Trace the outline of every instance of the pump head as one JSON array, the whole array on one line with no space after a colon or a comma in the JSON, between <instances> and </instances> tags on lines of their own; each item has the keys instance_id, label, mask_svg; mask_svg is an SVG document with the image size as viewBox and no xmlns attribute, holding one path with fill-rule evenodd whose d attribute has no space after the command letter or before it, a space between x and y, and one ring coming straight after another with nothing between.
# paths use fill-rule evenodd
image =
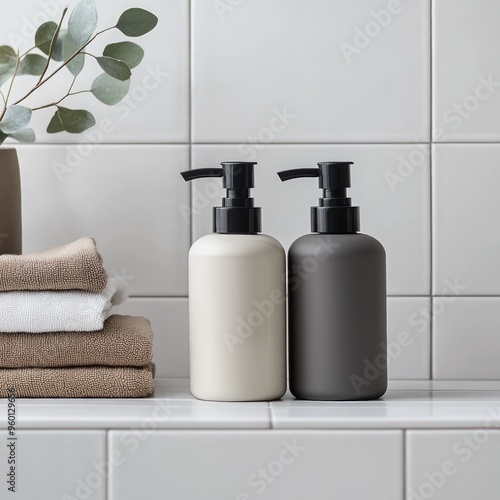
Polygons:
<instances>
[{"instance_id":1,"label":"pump head","mask_svg":"<svg viewBox=\"0 0 500 500\"><path fill-rule=\"evenodd\" d=\"M254 200L250 196L250 188L254 187L254 168L255 162L221 162L222 168L204 168L185 171L180 173L186 181L207 177L223 177L223 186L227 191L226 197L222 201L222 207L214 207L213 220L213 232L224 234L255 234L261 232L261 209L254 206Z\"/></svg>"},{"instance_id":2,"label":"pump head","mask_svg":"<svg viewBox=\"0 0 500 500\"><path fill-rule=\"evenodd\" d=\"M319 199L319 206L311 208L311 232L331 234L354 233L359 232L359 207L351 207L351 198L347 197L347 188L351 187L350 176L350 165L354 162L318 162L318 168L303 168L284 171L277 173L282 181L305 177L319 177L319 188L323 190L323 197Z\"/></svg>"}]
</instances>

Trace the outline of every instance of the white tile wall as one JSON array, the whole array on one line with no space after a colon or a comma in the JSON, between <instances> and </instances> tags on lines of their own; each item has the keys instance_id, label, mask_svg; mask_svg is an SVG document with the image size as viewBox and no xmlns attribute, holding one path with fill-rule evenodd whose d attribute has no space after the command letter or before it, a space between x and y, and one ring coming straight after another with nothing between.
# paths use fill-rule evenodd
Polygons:
<instances>
[{"instance_id":1,"label":"white tile wall","mask_svg":"<svg viewBox=\"0 0 500 500\"><path fill-rule=\"evenodd\" d=\"M248 500L252 498L302 500L306 498L324 499L339 498L368 498L390 500L401 500L402 478L403 433L399 431L313 432L252 431L248 432L187 431L181 432L157 431L154 439L137 444L125 433L112 431L110 435L110 450L126 458L123 465L110 477L110 496L122 500L130 500L138 498L192 498ZM189 467L179 467L179 463L186 463L189 459Z\"/></svg>"},{"instance_id":2,"label":"white tile wall","mask_svg":"<svg viewBox=\"0 0 500 500\"><path fill-rule=\"evenodd\" d=\"M440 295L444 287L448 287L447 281L460 283L460 290L446 292L447 295L500 295L500 269L499 263L500 241L499 223L500 215L500 145L465 145L436 145L434 151L433 183L434 187L434 295Z\"/></svg>"},{"instance_id":3,"label":"white tile wall","mask_svg":"<svg viewBox=\"0 0 500 500\"><path fill-rule=\"evenodd\" d=\"M434 373L437 379L500 379L500 364L497 359L500 351L500 339L498 326L500 317L500 297L466 298L456 297L439 297L434 299Z\"/></svg>"},{"instance_id":4,"label":"white tile wall","mask_svg":"<svg viewBox=\"0 0 500 500\"><path fill-rule=\"evenodd\" d=\"M389 378L394 379L430 379L430 352L431 348L430 335L430 322L429 317L431 309L431 299L422 297L389 297L388 302L388 346Z\"/></svg>"},{"instance_id":5,"label":"white tile wall","mask_svg":"<svg viewBox=\"0 0 500 500\"><path fill-rule=\"evenodd\" d=\"M498 498L498 492L500 488L500 478L498 474L498 458L500 451L500 431L482 428L473 431L407 431L407 500L429 499L438 500L469 500L474 497L483 500L493 500ZM487 423L488 415L484 415Z\"/></svg>"},{"instance_id":6,"label":"white tile wall","mask_svg":"<svg viewBox=\"0 0 500 500\"><path fill-rule=\"evenodd\" d=\"M18 465L17 470L17 488L15 493L7 492L6 482L2 481L2 499L11 496L17 500L25 500L57 498L84 498L90 500L106 500L107 474L106 431L28 431L20 430L17 448Z\"/></svg>"},{"instance_id":7,"label":"white tile wall","mask_svg":"<svg viewBox=\"0 0 500 500\"><path fill-rule=\"evenodd\" d=\"M500 112L500 67L498 63L497 50L500 43L500 34L497 23L500 12L500 4L494 0L477 0L473 2L466 0L438 0L433 2L433 16L434 22L433 39L434 43L433 62L434 111L433 116L434 129L433 136L437 142L473 142L498 141L500 137L500 124L497 118Z\"/></svg>"},{"instance_id":8,"label":"white tile wall","mask_svg":"<svg viewBox=\"0 0 500 500\"><path fill-rule=\"evenodd\" d=\"M188 168L188 146L110 146L100 145L85 150L80 146L53 146L21 147L19 158L22 168L24 251L46 248L87 235L94 236L103 255L105 266L110 274L116 274L129 283L131 294L140 296L187 295L187 253L189 246L189 222L181 216L181 207L189 203L189 188L178 174L180 170Z\"/></svg>"},{"instance_id":9,"label":"white tile wall","mask_svg":"<svg viewBox=\"0 0 500 500\"><path fill-rule=\"evenodd\" d=\"M258 142L251 137L261 138L261 142L413 142L429 140L429 36L430 26L429 1L403 2L394 14L387 12L388 0L359 0L354 3L347 0L285 0L237 2L237 7L226 9L217 8L218 3L210 0L193 0L193 139L197 142ZM374 19L381 10L387 10L384 19L385 29ZM374 35L360 35L360 29Z\"/></svg>"},{"instance_id":10,"label":"white tile wall","mask_svg":"<svg viewBox=\"0 0 500 500\"><path fill-rule=\"evenodd\" d=\"M489 310L488 296L500 296L498 197L500 149L484 142L498 141L500 129L498 124L500 67L496 56L498 5L494 0L436 0L413 0L254 0L250 2L199 0L144 0L140 5L155 12L161 20L156 30L137 41L146 49L146 60L134 72L131 96L125 107L109 108L83 94L74 104L95 111L99 126L83 136L48 135L43 132L48 117L43 114L33 119L42 145L19 148L22 167L26 250L39 249L89 234L96 237L109 269L130 278L132 300L120 310L151 316L157 332L155 359L160 376L185 376L188 372L186 303L187 289L187 253L190 242L209 231L211 208L221 193L216 183L198 182L190 188L177 173L190 167L213 166L224 159L258 160L256 200L264 209L264 231L278 237L287 248L293 239L309 230L309 208L319 197L314 181L280 183L275 173L279 169L312 165L319 160L354 160L352 199L361 206L361 229L381 240L388 252L389 340L395 342L399 333L407 330L413 340L390 365L392 378L500 378L492 353L499 340L500 318L489 312L483 319L477 311ZM32 25L57 16L64 2L60 0L27 0L12 4L0 21L0 43L19 42L22 51ZM112 24L121 10L136 3L125 0L118 5L97 0L102 26ZM439 295L456 295L457 282L462 298L439 316ZM81 84L95 75L95 66L90 64ZM65 86L65 78L54 80L54 94ZM114 37L115 33L96 45L96 50ZM465 324L474 324L474 332L465 333ZM188 216L192 193L195 211ZM434 322L429 304L434 295ZM106 118L112 130L102 131ZM53 168L59 164L60 181ZM456 363L461 357L471 363Z\"/></svg>"}]
</instances>

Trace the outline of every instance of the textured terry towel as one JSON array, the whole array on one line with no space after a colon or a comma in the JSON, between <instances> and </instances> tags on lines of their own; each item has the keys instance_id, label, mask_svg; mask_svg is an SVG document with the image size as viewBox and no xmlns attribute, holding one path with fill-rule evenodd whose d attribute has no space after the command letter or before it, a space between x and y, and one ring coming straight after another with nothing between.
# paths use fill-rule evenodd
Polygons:
<instances>
[{"instance_id":1,"label":"textured terry towel","mask_svg":"<svg viewBox=\"0 0 500 500\"><path fill-rule=\"evenodd\" d=\"M95 241L91 238L87 237L66 245L57 247L41 252L19 255L0 255L0 291L45 290L82 290L92 292L97 292L105 288L107 281L107 274L103 267L102 257L97 251Z\"/></svg>"},{"instance_id":2,"label":"textured terry towel","mask_svg":"<svg viewBox=\"0 0 500 500\"><path fill-rule=\"evenodd\" d=\"M44 333L0 333L0 368L90 366L96 365L103 366L145 366L152 362L153 336L150 321L143 317L113 315L106 320L103 329L95 332L81 332L76 334L72 332Z\"/></svg>"},{"instance_id":3,"label":"textured terry towel","mask_svg":"<svg viewBox=\"0 0 500 500\"><path fill-rule=\"evenodd\" d=\"M41 398L128 398L147 397L154 392L153 374L152 365L142 367L104 367L98 366L67 368L34 368L0 369L0 398L6 398L8 394L8 388L15 388L17 397Z\"/></svg>"},{"instance_id":4,"label":"textured terry towel","mask_svg":"<svg viewBox=\"0 0 500 500\"><path fill-rule=\"evenodd\" d=\"M95 293L80 291L34 291L0 292L0 332L25 332L29 333L48 332L77 332L102 330L104 324L104 320L109 316L111 307L124 301L127 297L125 285L116 278L109 278L107 287L101 292Z\"/></svg>"}]
</instances>

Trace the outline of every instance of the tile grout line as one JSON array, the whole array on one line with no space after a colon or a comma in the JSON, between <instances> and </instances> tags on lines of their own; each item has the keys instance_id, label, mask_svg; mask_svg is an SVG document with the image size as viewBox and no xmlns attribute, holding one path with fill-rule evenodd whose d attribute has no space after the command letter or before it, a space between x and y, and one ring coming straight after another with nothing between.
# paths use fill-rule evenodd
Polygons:
<instances>
[{"instance_id":1,"label":"tile grout line","mask_svg":"<svg viewBox=\"0 0 500 500\"><path fill-rule=\"evenodd\" d=\"M429 326L430 345L429 348L430 363L429 368L429 376L431 381L434 380L434 357L435 359L434 352L434 316L433 318L434 310L433 312L434 305L434 301L432 295L430 298L430 306L429 308L431 320Z\"/></svg>"},{"instance_id":2,"label":"tile grout line","mask_svg":"<svg viewBox=\"0 0 500 500\"><path fill-rule=\"evenodd\" d=\"M403 494L402 496L403 500L406 499L407 481L408 481L407 474L408 476L408 471L407 448L407 429L402 429L403 431L403 467L402 466L403 478L402 484L403 488Z\"/></svg>"},{"instance_id":3,"label":"tile grout line","mask_svg":"<svg viewBox=\"0 0 500 500\"><path fill-rule=\"evenodd\" d=\"M266 147L281 146L281 147L306 146L365 146L412 146L421 144L462 146L489 145L494 146L498 146L499 142L495 140L487 141L434 141L416 140L418 141L390 142L371 142L367 141L353 142L310 142L304 141L286 142L272 142L266 143ZM128 142L101 143L92 145L94 148L107 147L115 147L119 148L128 147L152 147L203 146L238 146L241 142L195 142L136 142L126 141ZM16 149L31 148L38 148L58 146L75 147L87 144L84 142L55 142L45 143L39 142L35 144L22 144L16 145ZM262 145L258 143L248 143L248 145Z\"/></svg>"},{"instance_id":4,"label":"tile grout line","mask_svg":"<svg viewBox=\"0 0 500 500\"><path fill-rule=\"evenodd\" d=\"M193 136L192 127L193 123L192 114L192 65L193 61L192 50L192 15L193 11L192 0L189 0L188 5L188 52L189 56L188 73L189 96L188 103L189 139L189 144L188 161L189 169L193 169L192 160L192 134ZM189 183L189 201L190 213L189 220L190 248L194 240L193 205L193 183Z\"/></svg>"},{"instance_id":5,"label":"tile grout line","mask_svg":"<svg viewBox=\"0 0 500 500\"><path fill-rule=\"evenodd\" d=\"M433 138L433 123L434 101L433 85L434 81L434 68L433 47L434 39L433 35L434 21L433 12L434 4L434 0L430 0L430 4L429 19L430 25L429 38L430 42L429 49L429 80L430 100L429 104L430 108L429 120L430 134L430 147L434 143Z\"/></svg>"},{"instance_id":6,"label":"tile grout line","mask_svg":"<svg viewBox=\"0 0 500 500\"><path fill-rule=\"evenodd\" d=\"M429 181L430 197L429 201L430 207L430 233L429 237L430 247L430 314L431 320L429 326L430 345L429 346L429 375L431 381L434 377L434 370L433 366L434 360L434 339L433 297L434 263L434 240L433 236L434 232L434 228L433 179L433 117L434 109L433 88L434 78L433 55L433 47L434 39L433 35L434 23L433 11L434 5L434 0L431 0L429 16L430 22L430 29L429 33L430 39L429 53L430 75L430 117L430 123L429 166Z\"/></svg>"},{"instance_id":7,"label":"tile grout line","mask_svg":"<svg viewBox=\"0 0 500 500\"><path fill-rule=\"evenodd\" d=\"M318 141L298 140L286 142L266 142L266 147L273 146L347 146L370 145L378 145L403 146L423 144L429 144L429 138L420 140L390 141L330 141ZM216 140L214 141L192 141L191 144L198 146L240 146L242 141L232 140L223 141ZM170 145L172 144L189 145L189 142L181 143L167 143L148 143L145 145ZM256 142L245 142L245 145L253 145L262 146L262 143ZM478 142L449 142L452 144L475 144ZM493 141L488 141L487 144L496 144L499 142ZM123 143L111 143L110 144L120 145ZM439 142L439 144L447 144L444 142ZM54 143L46 143L46 145L51 145Z\"/></svg>"},{"instance_id":8,"label":"tile grout line","mask_svg":"<svg viewBox=\"0 0 500 500\"><path fill-rule=\"evenodd\" d=\"M107 428L105 431L105 453L104 462L107 466L106 483L105 481L106 486L104 494L105 500L111 500L110 486L111 488L110 479L113 471L111 469L112 465L109 460L110 453L109 448L109 431Z\"/></svg>"},{"instance_id":9,"label":"tile grout line","mask_svg":"<svg viewBox=\"0 0 500 500\"><path fill-rule=\"evenodd\" d=\"M472 299L491 298L496 299L500 298L500 294L493 294L463 295L457 296L452 294L448 295L443 294L429 295L387 295L387 298L391 298L400 299L408 298L412 299L427 298L431 299L438 297L453 297L458 300L463 299ZM187 299L189 295L130 295L127 299Z\"/></svg>"},{"instance_id":10,"label":"tile grout line","mask_svg":"<svg viewBox=\"0 0 500 500\"><path fill-rule=\"evenodd\" d=\"M163 295L131 295L127 298L130 299L174 299L172 300L178 299L187 299L188 295L175 296Z\"/></svg>"}]
</instances>

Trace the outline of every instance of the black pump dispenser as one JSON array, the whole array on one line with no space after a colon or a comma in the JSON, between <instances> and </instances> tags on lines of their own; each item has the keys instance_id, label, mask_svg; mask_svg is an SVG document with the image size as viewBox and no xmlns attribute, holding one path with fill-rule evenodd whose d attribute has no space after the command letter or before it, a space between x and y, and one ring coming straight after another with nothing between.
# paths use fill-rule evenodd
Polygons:
<instances>
[{"instance_id":1,"label":"black pump dispenser","mask_svg":"<svg viewBox=\"0 0 500 500\"><path fill-rule=\"evenodd\" d=\"M354 162L318 162L318 168L307 168L287 170L277 173L282 181L305 177L319 177L319 188L323 190L323 197L319 199L319 206L311 208L311 231L316 233L333 234L355 233L359 231L359 207L351 207L351 198L347 197L347 188L351 187L350 176L350 165Z\"/></svg>"},{"instance_id":2,"label":"black pump dispenser","mask_svg":"<svg viewBox=\"0 0 500 500\"><path fill-rule=\"evenodd\" d=\"M222 201L222 207L214 207L213 220L213 231L222 234L255 234L261 232L261 209L254 206L254 200L250 196L250 188L254 188L254 168L255 162L221 162L222 168L207 168L195 169L181 172L182 177L187 181L205 177L223 177L223 187L228 190L226 196Z\"/></svg>"}]
</instances>

